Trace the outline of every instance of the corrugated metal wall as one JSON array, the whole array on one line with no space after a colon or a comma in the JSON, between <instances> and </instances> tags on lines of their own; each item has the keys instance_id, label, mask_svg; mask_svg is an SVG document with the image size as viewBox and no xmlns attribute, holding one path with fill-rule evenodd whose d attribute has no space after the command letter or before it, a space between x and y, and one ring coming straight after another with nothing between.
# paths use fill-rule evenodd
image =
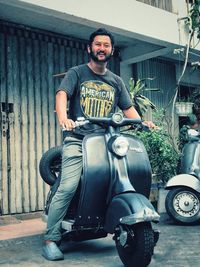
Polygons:
<instances>
[{"instance_id":1,"label":"corrugated metal wall","mask_svg":"<svg viewBox=\"0 0 200 267\"><path fill-rule=\"evenodd\" d=\"M61 134L54 111L55 91L61 80L52 76L55 74L64 72L70 67L87 61L88 57L86 49L86 45L83 41L74 39L16 25L0 21L0 112L1 110L0 125L1 129L0 138L0 214L10 214L42 210L44 206L47 193L49 189L43 182L38 171L38 166L42 153L52 147L61 143ZM114 72L119 73L119 58L116 56L111 62L110 67Z\"/></svg>"},{"instance_id":2,"label":"corrugated metal wall","mask_svg":"<svg viewBox=\"0 0 200 267\"><path fill-rule=\"evenodd\" d=\"M158 92L152 92L144 93L149 97L150 97L153 102L159 107L164 107L169 104L169 102L171 99L175 91L176 85L176 73L175 66L172 62L168 62L161 60L157 58L153 58L148 60L140 62L134 65L134 70L133 68L134 75L136 79L149 78L155 78L154 80L150 81L146 80L146 83L147 87L152 88L158 88L161 90Z\"/></svg>"},{"instance_id":3,"label":"corrugated metal wall","mask_svg":"<svg viewBox=\"0 0 200 267\"><path fill-rule=\"evenodd\" d=\"M147 79L146 83L147 87L152 88L158 88L161 90L158 92L146 92L143 94L150 98L155 105L159 108L167 108L170 112L172 103L171 101L176 89L176 74L175 65L171 62L167 62L162 60L158 58L154 58L134 64L133 69L134 77L136 80L140 78L140 79L145 78L156 78L152 81L148 81ZM147 118L151 119L151 117Z\"/></svg>"}]
</instances>

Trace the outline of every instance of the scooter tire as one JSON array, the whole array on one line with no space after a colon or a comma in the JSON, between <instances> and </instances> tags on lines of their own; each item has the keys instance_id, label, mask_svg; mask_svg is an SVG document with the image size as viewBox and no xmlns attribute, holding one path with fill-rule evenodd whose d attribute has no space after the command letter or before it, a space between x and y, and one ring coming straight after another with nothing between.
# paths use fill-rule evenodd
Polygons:
<instances>
[{"instance_id":1,"label":"scooter tire","mask_svg":"<svg viewBox=\"0 0 200 267\"><path fill-rule=\"evenodd\" d=\"M125 245L121 245L119 234L117 235L116 233L115 241L117 250L120 258L125 267L131 267L145 267L149 265L150 264L154 249L155 244L154 239L154 235L151 223L147 222L148 223L140 223L130 226L122 226L123 230L123 231L127 231L128 236L128 240Z\"/></svg>"},{"instance_id":2,"label":"scooter tire","mask_svg":"<svg viewBox=\"0 0 200 267\"><path fill-rule=\"evenodd\" d=\"M165 204L166 210L169 216L176 222L187 225L192 225L198 222L200 222L200 194L194 190L188 187L181 187L170 190L168 193L165 200ZM191 198L191 203L189 204L191 208L191 210L187 210L187 205L184 210L184 195L185 197L185 201L189 202Z\"/></svg>"},{"instance_id":3,"label":"scooter tire","mask_svg":"<svg viewBox=\"0 0 200 267\"><path fill-rule=\"evenodd\" d=\"M39 171L42 178L48 185L52 186L55 182L61 171L62 152L62 146L58 146L51 148L43 154L39 164Z\"/></svg>"}]
</instances>

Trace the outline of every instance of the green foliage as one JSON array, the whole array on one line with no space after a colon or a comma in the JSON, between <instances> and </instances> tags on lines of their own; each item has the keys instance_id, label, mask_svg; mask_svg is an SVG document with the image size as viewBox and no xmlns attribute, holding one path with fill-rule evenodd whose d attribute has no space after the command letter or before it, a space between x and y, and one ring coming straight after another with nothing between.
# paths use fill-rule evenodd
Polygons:
<instances>
[{"instance_id":1,"label":"green foliage","mask_svg":"<svg viewBox=\"0 0 200 267\"><path fill-rule=\"evenodd\" d=\"M142 132L139 131L135 134L141 139L145 146L148 154L153 173L156 174L158 181L166 182L173 176L177 174L177 168L179 159L179 155L171 143L171 138L167 131L163 126L163 119L164 115L163 115L162 111L159 111L154 114L154 123L160 128L149 132L142 131Z\"/></svg>"},{"instance_id":2,"label":"green foliage","mask_svg":"<svg viewBox=\"0 0 200 267\"><path fill-rule=\"evenodd\" d=\"M198 87L196 88L191 92L190 101L194 103L194 109L198 109L200 106L200 88Z\"/></svg>"},{"instance_id":3,"label":"green foliage","mask_svg":"<svg viewBox=\"0 0 200 267\"><path fill-rule=\"evenodd\" d=\"M189 129L191 128L187 125L182 125L184 126L180 129L179 136L179 148L181 152L183 147L186 143L187 143L189 139L188 138L188 129Z\"/></svg>"},{"instance_id":4,"label":"green foliage","mask_svg":"<svg viewBox=\"0 0 200 267\"><path fill-rule=\"evenodd\" d=\"M197 38L200 39L200 0L195 0L191 5L191 9L189 11L189 18L186 22L186 24L190 24L189 25L192 30L192 31L196 31L197 33Z\"/></svg>"},{"instance_id":5,"label":"green foliage","mask_svg":"<svg viewBox=\"0 0 200 267\"><path fill-rule=\"evenodd\" d=\"M199 0L195 0L195 3L192 4L191 7L189 14L191 19L191 24L193 25L191 25L193 30L198 29L199 29L200 25L200 2Z\"/></svg>"},{"instance_id":6,"label":"green foliage","mask_svg":"<svg viewBox=\"0 0 200 267\"><path fill-rule=\"evenodd\" d=\"M156 110L156 106L146 97L143 94L142 96L142 92L147 91L159 91L159 89L157 88L147 88L145 82L147 80L152 80L155 78L152 78L138 79L136 83L133 78L130 78L129 83L131 97L133 101L135 107L140 116L143 117L144 115L147 111L149 107L153 110Z\"/></svg>"},{"instance_id":7,"label":"green foliage","mask_svg":"<svg viewBox=\"0 0 200 267\"><path fill-rule=\"evenodd\" d=\"M188 117L187 124L183 125L179 132L179 141L178 146L179 144L179 150L182 151L183 147L187 142L188 144L189 139L188 130L191 129L197 129L198 127L198 120L195 114L190 114Z\"/></svg>"}]
</instances>

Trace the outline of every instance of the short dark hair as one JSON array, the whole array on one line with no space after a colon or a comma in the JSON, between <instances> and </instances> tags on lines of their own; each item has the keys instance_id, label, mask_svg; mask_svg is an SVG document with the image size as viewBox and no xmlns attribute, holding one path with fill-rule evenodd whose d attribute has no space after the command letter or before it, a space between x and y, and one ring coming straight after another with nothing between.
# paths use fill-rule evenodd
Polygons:
<instances>
[{"instance_id":1,"label":"short dark hair","mask_svg":"<svg viewBox=\"0 0 200 267\"><path fill-rule=\"evenodd\" d=\"M114 47L114 38L112 34L110 33L112 32L110 32L104 28L100 28L98 29L92 33L91 34L89 38L89 45L91 48L92 42L93 42L95 37L98 35L102 35L109 36L110 38L112 47Z\"/></svg>"}]
</instances>

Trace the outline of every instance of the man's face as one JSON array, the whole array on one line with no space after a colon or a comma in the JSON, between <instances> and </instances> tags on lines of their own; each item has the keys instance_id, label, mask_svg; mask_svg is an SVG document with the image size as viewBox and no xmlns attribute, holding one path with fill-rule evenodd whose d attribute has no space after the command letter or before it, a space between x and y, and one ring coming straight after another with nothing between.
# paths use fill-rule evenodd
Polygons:
<instances>
[{"instance_id":1,"label":"man's face","mask_svg":"<svg viewBox=\"0 0 200 267\"><path fill-rule=\"evenodd\" d=\"M111 57L113 53L113 50L110 38L109 36L101 35L96 35L91 45L91 47L88 47L88 52L90 56L95 62L104 63L108 61Z\"/></svg>"}]
</instances>

